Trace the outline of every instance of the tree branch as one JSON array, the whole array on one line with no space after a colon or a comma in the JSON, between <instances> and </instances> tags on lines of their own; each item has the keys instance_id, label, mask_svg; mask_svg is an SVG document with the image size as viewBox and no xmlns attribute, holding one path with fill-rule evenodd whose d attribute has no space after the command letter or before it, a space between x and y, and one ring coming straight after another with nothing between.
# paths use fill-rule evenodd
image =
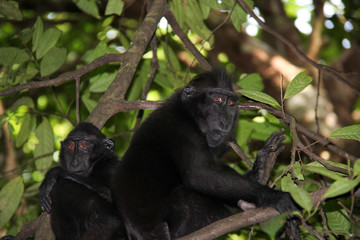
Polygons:
<instances>
[{"instance_id":1,"label":"tree branch","mask_svg":"<svg viewBox=\"0 0 360 240\"><path fill-rule=\"evenodd\" d=\"M335 153L344 158L348 159L352 162L355 162L358 158L357 156L351 155L322 136L304 127L298 123L296 123L296 129L301 133L314 140L321 145L328 148ZM154 101L130 101L121 100L113 103L113 114L120 112L132 110L150 109L152 110L157 108L164 102ZM285 123L290 124L291 118L288 114L282 112L265 104L257 102L249 102L245 103L238 103L239 110L257 110L264 109L275 116L284 121ZM239 155L237 147L233 144L229 145L235 150L242 159L243 159L241 152ZM300 147L299 150L303 151L308 155L305 147ZM338 171L346 173L343 169L337 169ZM316 160L314 156L310 155L312 159ZM335 170L334 168L330 170Z\"/></svg>"},{"instance_id":2,"label":"tree branch","mask_svg":"<svg viewBox=\"0 0 360 240\"><path fill-rule=\"evenodd\" d=\"M269 220L271 218L279 214L274 208L268 207L262 207L260 208L253 209L243 212L239 213L223 219L217 221L201 229L183 237L182 237L177 240L204 240L213 239L221 236L225 234L239 229L248 226Z\"/></svg>"},{"instance_id":3,"label":"tree branch","mask_svg":"<svg viewBox=\"0 0 360 240\"><path fill-rule=\"evenodd\" d=\"M325 138L323 136L319 135L297 123L296 124L296 129L303 134L312 139L316 141L321 145L328 148L335 153L344 158L349 160L354 163L354 162L359 158L355 156L348 153ZM240 103L238 104L239 110L245 110L264 109L275 116L283 120L285 123L290 124L291 116L284 114L280 111L265 104L257 102L248 102L246 103Z\"/></svg>"},{"instance_id":4,"label":"tree branch","mask_svg":"<svg viewBox=\"0 0 360 240\"><path fill-rule=\"evenodd\" d=\"M50 222L50 214L43 212L39 218L40 220L38 224L39 224L37 229L36 234L35 240L54 240L55 238L54 234L53 234Z\"/></svg>"},{"instance_id":5,"label":"tree branch","mask_svg":"<svg viewBox=\"0 0 360 240\"><path fill-rule=\"evenodd\" d=\"M138 30L136 32L132 44L128 50L124 55L123 63L119 71L114 80L110 85L105 93L100 99L98 104L90 114L86 121L93 123L96 126L101 129L106 122L113 114L114 103L123 100L130 85L138 65L147 46L157 27L158 22L163 15L166 4L166 0L158 0L153 2L148 13Z\"/></svg>"},{"instance_id":6,"label":"tree branch","mask_svg":"<svg viewBox=\"0 0 360 240\"><path fill-rule=\"evenodd\" d=\"M23 84L4 90L0 90L0 96L4 96L8 95L27 89L34 89L53 86L62 84L71 80L79 78L85 74L99 67L107 64L111 62L123 62L123 54L106 54L96 59L92 62L75 71L67 73L53 79L42 81L34 81Z\"/></svg>"},{"instance_id":7,"label":"tree branch","mask_svg":"<svg viewBox=\"0 0 360 240\"><path fill-rule=\"evenodd\" d=\"M27 237L34 233L36 230L40 222L40 216L32 221L24 225L20 231L17 234L15 238L15 240L18 240L27 239Z\"/></svg>"},{"instance_id":8,"label":"tree branch","mask_svg":"<svg viewBox=\"0 0 360 240\"><path fill-rule=\"evenodd\" d=\"M212 69L212 67L204 57L197 49L192 43L187 36L180 27L175 17L171 11L168 6L166 6L165 15L164 14L165 17L168 21L176 35L181 39L184 44L184 45L195 57L199 63L204 69L208 71Z\"/></svg>"},{"instance_id":9,"label":"tree branch","mask_svg":"<svg viewBox=\"0 0 360 240\"><path fill-rule=\"evenodd\" d=\"M253 163L251 161L246 155L237 143L236 141L231 141L233 142L229 142L230 147L234 150L234 151L248 166L252 168L253 167Z\"/></svg>"}]
</instances>

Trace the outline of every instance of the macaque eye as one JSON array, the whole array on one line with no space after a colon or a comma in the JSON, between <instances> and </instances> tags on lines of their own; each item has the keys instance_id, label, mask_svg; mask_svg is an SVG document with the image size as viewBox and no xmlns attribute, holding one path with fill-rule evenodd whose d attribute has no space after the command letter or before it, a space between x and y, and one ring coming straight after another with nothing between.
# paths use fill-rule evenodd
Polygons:
<instances>
[{"instance_id":1,"label":"macaque eye","mask_svg":"<svg viewBox=\"0 0 360 240\"><path fill-rule=\"evenodd\" d=\"M213 100L218 102L222 100L221 99L219 96L215 96L213 99Z\"/></svg>"},{"instance_id":2,"label":"macaque eye","mask_svg":"<svg viewBox=\"0 0 360 240\"><path fill-rule=\"evenodd\" d=\"M234 102L230 99L229 98L227 104L230 106L234 104Z\"/></svg>"},{"instance_id":3,"label":"macaque eye","mask_svg":"<svg viewBox=\"0 0 360 240\"><path fill-rule=\"evenodd\" d=\"M80 147L84 149L85 149L89 146L86 144L81 144Z\"/></svg>"},{"instance_id":4,"label":"macaque eye","mask_svg":"<svg viewBox=\"0 0 360 240\"><path fill-rule=\"evenodd\" d=\"M75 144L69 144L68 147L68 149L73 150L75 146L73 145Z\"/></svg>"}]
</instances>

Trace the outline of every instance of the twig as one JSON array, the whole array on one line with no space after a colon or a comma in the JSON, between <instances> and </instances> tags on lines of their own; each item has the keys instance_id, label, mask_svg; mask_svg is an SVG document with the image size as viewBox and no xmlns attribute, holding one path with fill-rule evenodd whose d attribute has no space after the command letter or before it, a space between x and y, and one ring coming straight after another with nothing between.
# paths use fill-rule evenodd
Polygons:
<instances>
[{"instance_id":1,"label":"twig","mask_svg":"<svg viewBox=\"0 0 360 240\"><path fill-rule=\"evenodd\" d=\"M316 141L321 145L328 148L335 153L344 158L349 160L354 163L354 162L359 158L355 156L348 153L339 147L335 145L321 135L317 134L310 130L297 123L296 128L299 132ZM264 109L268 111L268 112L281 119L286 123L289 124L290 122L290 116L286 114L284 116L281 111L277 110L274 108L262 103L256 102L248 102L246 103L240 103L238 104L239 110L255 110Z\"/></svg>"},{"instance_id":2,"label":"twig","mask_svg":"<svg viewBox=\"0 0 360 240\"><path fill-rule=\"evenodd\" d=\"M236 5L236 1L234 1L234 3L232 7L223 21L213 29L209 35L206 39L202 41L202 43L201 47L199 51L200 52L203 48L204 43L208 41L211 37L212 36L213 36L215 32L219 29L225 24L227 23L230 18L232 13L233 13L234 10ZM195 60L196 59L194 59L189 66L189 67L193 65Z\"/></svg>"},{"instance_id":3,"label":"twig","mask_svg":"<svg viewBox=\"0 0 360 240\"><path fill-rule=\"evenodd\" d=\"M59 109L63 116L65 116L65 113L63 108L54 90L54 89L53 85L51 88L54 99Z\"/></svg>"},{"instance_id":4,"label":"twig","mask_svg":"<svg viewBox=\"0 0 360 240\"><path fill-rule=\"evenodd\" d=\"M315 107L314 111L315 113L315 120L317 131L315 132L319 133L320 131L319 120L318 113L318 109L320 93L321 77L321 69L320 71L319 69L318 74L317 91Z\"/></svg>"},{"instance_id":5,"label":"twig","mask_svg":"<svg viewBox=\"0 0 360 240\"><path fill-rule=\"evenodd\" d=\"M4 176L8 174L11 174L17 171L23 167L24 167L30 163L38 159L45 157L51 156L55 153L54 152L50 152L50 153L43 154L38 156L31 159L29 159L21 163L22 164L17 167L6 171L4 171L2 176Z\"/></svg>"},{"instance_id":6,"label":"twig","mask_svg":"<svg viewBox=\"0 0 360 240\"><path fill-rule=\"evenodd\" d=\"M303 227L306 229L320 240L326 240L324 237L313 228L305 223L304 221L302 224L302 228Z\"/></svg>"},{"instance_id":7,"label":"twig","mask_svg":"<svg viewBox=\"0 0 360 240\"><path fill-rule=\"evenodd\" d=\"M360 218L353 214L353 209L348 209L341 201L337 201L337 202L341 207L345 209L345 210L349 215L350 217L354 218L355 221L360 221Z\"/></svg>"},{"instance_id":8,"label":"twig","mask_svg":"<svg viewBox=\"0 0 360 240\"><path fill-rule=\"evenodd\" d=\"M8 95L27 89L33 89L54 86L59 85L71 80L78 78L91 71L99 67L107 64L111 62L123 62L123 54L106 54L96 59L92 62L75 71L62 75L53 79L42 81L36 81L30 82L16 86L15 87L0 91L0 96L4 96Z\"/></svg>"},{"instance_id":9,"label":"twig","mask_svg":"<svg viewBox=\"0 0 360 240\"><path fill-rule=\"evenodd\" d=\"M81 122L80 121L80 78L78 78L80 77L76 78L76 109L77 123Z\"/></svg>"},{"instance_id":10,"label":"twig","mask_svg":"<svg viewBox=\"0 0 360 240\"><path fill-rule=\"evenodd\" d=\"M230 147L234 150L237 155L250 167L252 168L253 167L253 163L251 161L246 155L235 141L231 141L233 142L229 142Z\"/></svg>"},{"instance_id":11,"label":"twig","mask_svg":"<svg viewBox=\"0 0 360 240\"><path fill-rule=\"evenodd\" d=\"M290 133L293 139L293 141L291 153L291 164L292 166L295 162L297 147L297 145L300 141L297 134L296 127L296 122L295 118L291 118L289 125L290 127Z\"/></svg>"},{"instance_id":12,"label":"twig","mask_svg":"<svg viewBox=\"0 0 360 240\"><path fill-rule=\"evenodd\" d=\"M298 142L298 148L312 159L315 161L317 161L327 168L328 169L334 171L340 172L346 174L348 174L348 171L349 170L334 166L330 164L325 160L320 157L309 150L300 142Z\"/></svg>"},{"instance_id":13,"label":"twig","mask_svg":"<svg viewBox=\"0 0 360 240\"><path fill-rule=\"evenodd\" d=\"M322 220L322 224L324 231L327 235L327 238L329 238L329 233L328 235L329 230L327 226L328 224L327 220L323 207L320 207L319 210L319 214Z\"/></svg>"},{"instance_id":14,"label":"twig","mask_svg":"<svg viewBox=\"0 0 360 240\"><path fill-rule=\"evenodd\" d=\"M188 38L187 36L180 27L175 17L171 11L170 10L168 6L166 6L165 13L164 15L167 20L171 26L176 35L181 39L184 44L184 45L195 57L199 63L204 69L209 71L213 68L197 49Z\"/></svg>"},{"instance_id":15,"label":"twig","mask_svg":"<svg viewBox=\"0 0 360 240\"><path fill-rule=\"evenodd\" d=\"M151 46L153 55L152 58L152 66L149 77L146 84L141 97L141 100L145 100L147 96L154 78L156 73L159 68L159 65L157 55L157 43L156 36L154 35L151 41Z\"/></svg>"},{"instance_id":16,"label":"twig","mask_svg":"<svg viewBox=\"0 0 360 240\"><path fill-rule=\"evenodd\" d=\"M141 97L140 100L145 100L147 96L154 78L157 71L159 67L157 55L157 43L156 36L155 33L151 41L151 46L153 55L152 58L152 66L149 77L145 86ZM135 131L139 126L142 120L144 111L142 108L138 113L137 116L135 125L131 132Z\"/></svg>"}]
</instances>

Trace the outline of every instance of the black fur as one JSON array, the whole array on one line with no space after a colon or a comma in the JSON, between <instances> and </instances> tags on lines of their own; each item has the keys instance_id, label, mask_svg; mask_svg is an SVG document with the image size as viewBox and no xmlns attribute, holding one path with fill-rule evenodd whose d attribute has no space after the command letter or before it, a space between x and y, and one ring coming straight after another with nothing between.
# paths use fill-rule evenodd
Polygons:
<instances>
[{"instance_id":1,"label":"black fur","mask_svg":"<svg viewBox=\"0 0 360 240\"><path fill-rule=\"evenodd\" d=\"M110 190L110 180L116 166L119 162L117 158L112 152L114 145L113 141L105 137L100 130L90 123L81 122L76 127L61 144L60 155L60 167L56 167L48 171L40 187L40 203L44 211L51 212L51 225L57 240L86 239L86 240L97 239L126 239L126 235L124 226L116 209L112 204L112 198Z\"/></svg>"},{"instance_id":2,"label":"black fur","mask_svg":"<svg viewBox=\"0 0 360 240\"><path fill-rule=\"evenodd\" d=\"M222 71L215 71L198 75L183 89L175 93L159 108L148 117L134 135L130 145L115 173L113 186L114 200L123 218L130 239L172 239L182 236L202 227L218 219L228 216L230 213L225 204L236 206L240 199L259 206L273 206L280 212L297 210L289 194L271 189L256 182L258 174L249 174L255 178L242 176L225 164L220 162L219 158L228 148L227 142L233 138L232 131L237 121L238 112L236 103L238 97L232 90L230 77ZM258 171L258 167L253 171Z\"/></svg>"}]
</instances>

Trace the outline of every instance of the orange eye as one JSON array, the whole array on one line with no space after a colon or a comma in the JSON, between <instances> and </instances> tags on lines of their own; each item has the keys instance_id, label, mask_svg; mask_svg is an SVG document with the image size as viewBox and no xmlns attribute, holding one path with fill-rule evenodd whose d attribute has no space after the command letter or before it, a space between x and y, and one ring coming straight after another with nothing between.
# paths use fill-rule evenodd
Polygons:
<instances>
[{"instance_id":1,"label":"orange eye","mask_svg":"<svg viewBox=\"0 0 360 240\"><path fill-rule=\"evenodd\" d=\"M68 147L68 149L73 150L74 148L74 144L69 144Z\"/></svg>"},{"instance_id":2,"label":"orange eye","mask_svg":"<svg viewBox=\"0 0 360 240\"><path fill-rule=\"evenodd\" d=\"M217 101L221 101L221 98L217 96L216 95L213 99L213 100L219 102Z\"/></svg>"},{"instance_id":3,"label":"orange eye","mask_svg":"<svg viewBox=\"0 0 360 240\"><path fill-rule=\"evenodd\" d=\"M86 144L81 144L81 146L80 147L84 149L85 149L89 146Z\"/></svg>"},{"instance_id":4,"label":"orange eye","mask_svg":"<svg viewBox=\"0 0 360 240\"><path fill-rule=\"evenodd\" d=\"M227 103L230 107L231 104L232 106L234 102L233 101L229 99Z\"/></svg>"}]
</instances>

